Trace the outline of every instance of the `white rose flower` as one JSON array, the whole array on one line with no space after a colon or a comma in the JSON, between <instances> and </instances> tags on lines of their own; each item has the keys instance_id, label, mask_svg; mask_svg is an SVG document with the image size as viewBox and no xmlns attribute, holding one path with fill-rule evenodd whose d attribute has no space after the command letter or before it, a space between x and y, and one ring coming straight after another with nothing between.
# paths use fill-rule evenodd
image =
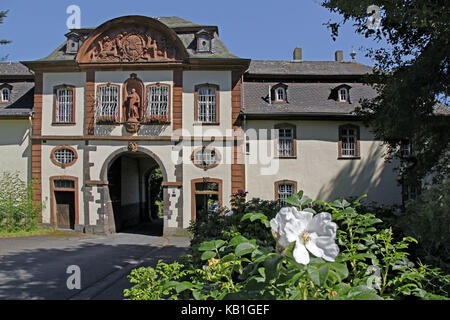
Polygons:
<instances>
[{"instance_id":1,"label":"white rose flower","mask_svg":"<svg viewBox=\"0 0 450 320\"><path fill-rule=\"evenodd\" d=\"M290 241L288 241L286 234L286 224L290 221L294 219L299 219L300 215L295 207L283 207L279 212L274 219L270 221L272 232L278 243L282 248L286 248L289 245Z\"/></svg>"},{"instance_id":2,"label":"white rose flower","mask_svg":"<svg viewBox=\"0 0 450 320\"><path fill-rule=\"evenodd\" d=\"M282 208L275 218L271 220L271 224L272 230L279 244L283 247L287 247L290 243L295 242L295 247L293 253L294 258L298 263L306 265L310 262L309 251L315 256L323 259L327 261L334 261L339 252L339 249L335 242L337 226L332 220L331 214L326 212L314 215L310 212L303 211L299 212L293 207L289 208Z\"/></svg>"}]
</instances>

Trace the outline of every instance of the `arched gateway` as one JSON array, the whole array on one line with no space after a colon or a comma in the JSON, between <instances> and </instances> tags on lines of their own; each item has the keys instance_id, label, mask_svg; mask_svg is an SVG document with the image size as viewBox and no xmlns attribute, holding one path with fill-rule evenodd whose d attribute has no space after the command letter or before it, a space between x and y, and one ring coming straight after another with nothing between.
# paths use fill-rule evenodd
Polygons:
<instances>
[{"instance_id":1,"label":"arched gateway","mask_svg":"<svg viewBox=\"0 0 450 320\"><path fill-rule=\"evenodd\" d=\"M159 168L162 176L162 181L167 181L167 171L163 163L158 156L151 151L145 148L136 146L132 147L122 147L115 151L105 160L100 173L100 178L104 181L108 182L103 188L101 193L102 205L99 211L99 224L103 224L107 232L112 233L125 231L151 233L157 235L161 235L164 230L158 230L162 225L159 221L160 218L155 205L155 190L151 190L150 177L151 173ZM163 207L163 211L165 218L169 213L169 194L167 188L163 188L162 193Z\"/></svg>"}]
</instances>

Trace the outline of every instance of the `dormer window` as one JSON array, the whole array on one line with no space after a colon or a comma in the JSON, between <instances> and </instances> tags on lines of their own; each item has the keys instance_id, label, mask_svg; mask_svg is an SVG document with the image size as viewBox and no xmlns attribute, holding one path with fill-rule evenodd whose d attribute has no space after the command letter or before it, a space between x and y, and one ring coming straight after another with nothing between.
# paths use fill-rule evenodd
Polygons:
<instances>
[{"instance_id":1,"label":"dormer window","mask_svg":"<svg viewBox=\"0 0 450 320\"><path fill-rule=\"evenodd\" d=\"M330 93L329 99L335 100L336 102L343 103L351 103L350 95L350 91L351 87L345 84L343 84L331 89L331 95Z\"/></svg>"},{"instance_id":2,"label":"dormer window","mask_svg":"<svg viewBox=\"0 0 450 320\"><path fill-rule=\"evenodd\" d=\"M287 103L287 90L288 86L282 83L279 83L271 88L270 91L270 98L271 102L276 103Z\"/></svg>"},{"instance_id":3,"label":"dormer window","mask_svg":"<svg viewBox=\"0 0 450 320\"><path fill-rule=\"evenodd\" d=\"M83 37L80 35L74 32L70 32L65 36L67 37L66 52L68 54L76 54L81 46L83 41Z\"/></svg>"},{"instance_id":4,"label":"dormer window","mask_svg":"<svg viewBox=\"0 0 450 320\"><path fill-rule=\"evenodd\" d=\"M197 45L197 52L211 52L212 44L212 37L210 33L208 31L204 30L200 30L196 35Z\"/></svg>"},{"instance_id":5,"label":"dormer window","mask_svg":"<svg viewBox=\"0 0 450 320\"><path fill-rule=\"evenodd\" d=\"M11 92L10 88L2 88L1 91L1 102L10 102L11 96Z\"/></svg>"}]
</instances>

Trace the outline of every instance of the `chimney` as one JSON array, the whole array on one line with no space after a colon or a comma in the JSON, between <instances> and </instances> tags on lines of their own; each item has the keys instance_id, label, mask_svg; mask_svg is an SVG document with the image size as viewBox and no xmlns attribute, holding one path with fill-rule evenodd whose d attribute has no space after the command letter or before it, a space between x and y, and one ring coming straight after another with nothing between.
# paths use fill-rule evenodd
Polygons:
<instances>
[{"instance_id":1,"label":"chimney","mask_svg":"<svg viewBox=\"0 0 450 320\"><path fill-rule=\"evenodd\" d=\"M341 50L337 50L335 53L335 61L338 62L343 62L343 51Z\"/></svg>"},{"instance_id":2,"label":"chimney","mask_svg":"<svg viewBox=\"0 0 450 320\"><path fill-rule=\"evenodd\" d=\"M293 53L293 60L297 62L303 61L302 60L302 48L298 48L299 47L295 48L295 49Z\"/></svg>"}]
</instances>

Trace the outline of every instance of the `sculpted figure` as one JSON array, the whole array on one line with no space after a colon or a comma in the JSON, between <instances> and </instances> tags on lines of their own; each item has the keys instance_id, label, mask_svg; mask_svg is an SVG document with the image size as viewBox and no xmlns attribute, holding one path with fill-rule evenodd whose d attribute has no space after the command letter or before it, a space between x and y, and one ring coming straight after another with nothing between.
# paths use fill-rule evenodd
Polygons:
<instances>
[{"instance_id":1,"label":"sculpted figure","mask_svg":"<svg viewBox=\"0 0 450 320\"><path fill-rule=\"evenodd\" d=\"M128 114L127 113L128 119L129 120L136 120L139 118L140 100L141 100L135 89L133 88L127 98L129 103Z\"/></svg>"}]
</instances>

